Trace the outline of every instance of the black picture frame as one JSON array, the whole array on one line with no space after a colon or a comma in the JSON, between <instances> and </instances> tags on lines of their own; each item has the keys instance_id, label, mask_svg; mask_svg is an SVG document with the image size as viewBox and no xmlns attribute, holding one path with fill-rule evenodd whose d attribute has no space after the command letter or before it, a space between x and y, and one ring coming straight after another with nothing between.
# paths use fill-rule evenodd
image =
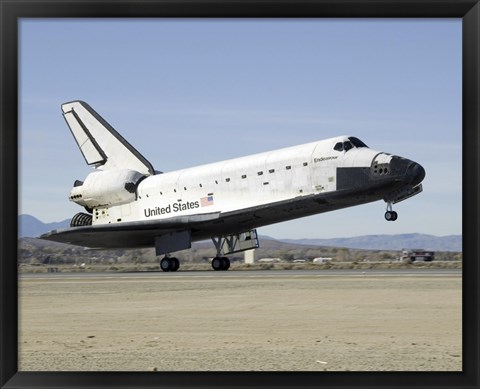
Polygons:
<instances>
[{"instance_id":1,"label":"black picture frame","mask_svg":"<svg viewBox=\"0 0 480 389\"><path fill-rule=\"evenodd\" d=\"M180 388L194 387L249 388L264 387L383 388L431 387L436 388L479 388L479 339L478 334L479 278L479 220L478 215L479 161L480 53L480 0L281 0L223 0L151 0L75 1L53 0L24 1L0 0L1 47L0 154L0 251L1 303L0 340L0 388L47 388L54 387L71 388L143 387ZM310 373L285 372L179 373L121 373L98 372L78 373L18 372L17 244L18 196L18 146L17 133L18 111L18 20L24 17L38 18L73 17L209 17L213 18L236 17L272 17L403 18L462 18L463 52L462 56L463 140L462 176L463 180L463 311L463 372L332 372Z\"/></svg>"}]
</instances>

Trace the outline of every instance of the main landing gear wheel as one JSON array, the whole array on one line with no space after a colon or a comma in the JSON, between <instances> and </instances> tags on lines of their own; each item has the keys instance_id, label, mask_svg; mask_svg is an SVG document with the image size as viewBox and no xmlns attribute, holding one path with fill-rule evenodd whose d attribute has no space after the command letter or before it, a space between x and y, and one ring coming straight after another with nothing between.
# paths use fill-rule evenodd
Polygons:
<instances>
[{"instance_id":1,"label":"main landing gear wheel","mask_svg":"<svg viewBox=\"0 0 480 389\"><path fill-rule=\"evenodd\" d=\"M160 266L162 270L162 271L166 272L171 271L177 271L179 268L179 261L178 259L174 257L170 258L168 257L164 257L160 262Z\"/></svg>"},{"instance_id":2,"label":"main landing gear wheel","mask_svg":"<svg viewBox=\"0 0 480 389\"><path fill-rule=\"evenodd\" d=\"M227 270L230 268L230 261L227 257L223 257L222 260L223 263L222 270L226 271Z\"/></svg>"},{"instance_id":3,"label":"main landing gear wheel","mask_svg":"<svg viewBox=\"0 0 480 389\"><path fill-rule=\"evenodd\" d=\"M385 214L385 219L388 221L393 221L397 220L398 216L397 212L393 211L387 211Z\"/></svg>"},{"instance_id":4,"label":"main landing gear wheel","mask_svg":"<svg viewBox=\"0 0 480 389\"><path fill-rule=\"evenodd\" d=\"M169 261L173 262L173 265L171 269L169 270L173 271L177 271L178 270L180 265L179 260L175 257L169 259L171 260Z\"/></svg>"},{"instance_id":5,"label":"main landing gear wheel","mask_svg":"<svg viewBox=\"0 0 480 389\"><path fill-rule=\"evenodd\" d=\"M212 268L216 271L221 271L219 270L225 271L229 269L230 265L230 260L226 257L215 257L212 261L211 266L212 264Z\"/></svg>"}]
</instances>

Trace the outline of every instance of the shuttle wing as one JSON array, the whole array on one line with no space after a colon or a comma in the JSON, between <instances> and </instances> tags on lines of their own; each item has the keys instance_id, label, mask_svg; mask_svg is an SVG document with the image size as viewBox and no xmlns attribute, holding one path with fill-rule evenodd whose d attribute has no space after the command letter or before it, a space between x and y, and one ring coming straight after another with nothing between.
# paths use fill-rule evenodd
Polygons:
<instances>
[{"instance_id":1,"label":"shuttle wing","mask_svg":"<svg viewBox=\"0 0 480 389\"><path fill-rule=\"evenodd\" d=\"M88 165L91 165L102 170L121 169L127 169L134 170L147 175L151 175L155 174L153 166L97 113L86 103L82 101L73 101L62 105L62 109L64 117Z\"/></svg>"},{"instance_id":2,"label":"shuttle wing","mask_svg":"<svg viewBox=\"0 0 480 389\"><path fill-rule=\"evenodd\" d=\"M100 248L104 249L117 248L152 247L155 245L155 239L169 233L194 229L198 226L218 219L220 212L207 214L175 217L163 220L140 221L136 222L128 222L116 224L93 225L56 230L54 230L40 236L41 239L49 240L63 243L82 246L92 248Z\"/></svg>"},{"instance_id":3,"label":"shuttle wing","mask_svg":"<svg viewBox=\"0 0 480 389\"><path fill-rule=\"evenodd\" d=\"M278 221L283 221L291 215L304 212L305 216L311 215L314 210L327 210L332 209L332 200L327 193L321 201L316 196L303 196L302 199L289 200L226 212L217 212L174 217L166 219L131 222L126 222L114 224L91 225L51 231L41 236L42 239L93 248L100 248L104 249L117 248L155 247L155 239L168 234L181 231L191 231L193 240L208 239L214 236L222 236L242 232Z\"/></svg>"}]
</instances>

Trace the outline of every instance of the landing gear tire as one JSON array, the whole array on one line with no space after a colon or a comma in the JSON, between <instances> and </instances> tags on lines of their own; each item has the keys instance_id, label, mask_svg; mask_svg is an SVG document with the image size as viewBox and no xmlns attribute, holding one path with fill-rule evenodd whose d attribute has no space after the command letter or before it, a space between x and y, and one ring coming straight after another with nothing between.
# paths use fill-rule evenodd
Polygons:
<instances>
[{"instance_id":1,"label":"landing gear tire","mask_svg":"<svg viewBox=\"0 0 480 389\"><path fill-rule=\"evenodd\" d=\"M160 262L160 267L162 271L166 272L170 271L171 264L170 259L171 258L164 257Z\"/></svg>"},{"instance_id":2,"label":"landing gear tire","mask_svg":"<svg viewBox=\"0 0 480 389\"><path fill-rule=\"evenodd\" d=\"M160 266L161 270L165 272L172 271L177 271L179 268L179 261L177 258L173 257L172 258L164 257L160 262Z\"/></svg>"},{"instance_id":3,"label":"landing gear tire","mask_svg":"<svg viewBox=\"0 0 480 389\"><path fill-rule=\"evenodd\" d=\"M223 257L222 259L221 257L222 263L222 269L220 269L225 271L229 269L230 267L230 261L227 257Z\"/></svg>"},{"instance_id":4,"label":"landing gear tire","mask_svg":"<svg viewBox=\"0 0 480 389\"><path fill-rule=\"evenodd\" d=\"M398 216L397 212L393 211L387 211L385 214L385 219L388 221L393 221L397 220Z\"/></svg>"},{"instance_id":5,"label":"landing gear tire","mask_svg":"<svg viewBox=\"0 0 480 389\"><path fill-rule=\"evenodd\" d=\"M170 271L176 271L178 270L180 265L179 260L175 257L171 258L170 259L171 263L171 267Z\"/></svg>"},{"instance_id":6,"label":"landing gear tire","mask_svg":"<svg viewBox=\"0 0 480 389\"><path fill-rule=\"evenodd\" d=\"M212 261L211 266L212 264L212 268L216 271L218 271L222 270L223 266L223 262L222 258L218 257L215 257Z\"/></svg>"},{"instance_id":7,"label":"landing gear tire","mask_svg":"<svg viewBox=\"0 0 480 389\"><path fill-rule=\"evenodd\" d=\"M215 257L212 261L211 266L212 264L212 268L216 271L225 271L229 269L230 267L230 260L226 257Z\"/></svg>"}]
</instances>

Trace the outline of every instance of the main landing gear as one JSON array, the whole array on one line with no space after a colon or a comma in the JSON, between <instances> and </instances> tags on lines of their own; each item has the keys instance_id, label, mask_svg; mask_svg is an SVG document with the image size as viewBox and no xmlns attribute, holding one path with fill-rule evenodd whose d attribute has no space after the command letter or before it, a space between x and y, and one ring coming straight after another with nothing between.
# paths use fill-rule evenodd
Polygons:
<instances>
[{"instance_id":1,"label":"main landing gear","mask_svg":"<svg viewBox=\"0 0 480 389\"><path fill-rule=\"evenodd\" d=\"M227 271L230 267L230 260L222 255L227 254L240 252L260 247L259 246L258 237L255 229L245 231L240 233L211 238L217 252L216 257L211 261L212 268L216 271Z\"/></svg>"},{"instance_id":2,"label":"main landing gear","mask_svg":"<svg viewBox=\"0 0 480 389\"><path fill-rule=\"evenodd\" d=\"M222 254L222 248L225 241L225 237L211 237L212 241L214 244L217 251L216 257L212 260L211 264L212 268L216 271L225 271L229 269L230 267L230 261L227 257L223 257Z\"/></svg>"},{"instance_id":3,"label":"main landing gear","mask_svg":"<svg viewBox=\"0 0 480 389\"><path fill-rule=\"evenodd\" d=\"M225 271L229 269L230 267L230 260L226 257L222 257L216 256L218 257L213 258L212 263L211 262L212 268L216 271Z\"/></svg>"},{"instance_id":4,"label":"main landing gear","mask_svg":"<svg viewBox=\"0 0 480 389\"><path fill-rule=\"evenodd\" d=\"M397 212L393 211L392 208L392 203L388 202L387 205L387 210L384 215L386 220L389 221L393 221L397 220L398 216Z\"/></svg>"},{"instance_id":5,"label":"main landing gear","mask_svg":"<svg viewBox=\"0 0 480 389\"><path fill-rule=\"evenodd\" d=\"M244 251L254 249L259 247L257 232L254 228L253 230L245 231L240 233L211 238L215 247L217 252L216 257L212 259L211 265L214 271L225 271L229 269L231 264L230 259L224 256L226 254L235 253ZM186 248L190 248L191 239L189 233L186 237L181 233L171 234L165 238L161 237L156 239L156 255L166 254L160 261L160 267L163 272L176 272L179 268L179 260L174 257L170 257L169 253L181 250Z\"/></svg>"},{"instance_id":6,"label":"main landing gear","mask_svg":"<svg viewBox=\"0 0 480 389\"><path fill-rule=\"evenodd\" d=\"M173 272L178 270L180 265L179 261L176 257L172 257L166 256L160 260L160 268L165 272L171 271Z\"/></svg>"}]
</instances>

